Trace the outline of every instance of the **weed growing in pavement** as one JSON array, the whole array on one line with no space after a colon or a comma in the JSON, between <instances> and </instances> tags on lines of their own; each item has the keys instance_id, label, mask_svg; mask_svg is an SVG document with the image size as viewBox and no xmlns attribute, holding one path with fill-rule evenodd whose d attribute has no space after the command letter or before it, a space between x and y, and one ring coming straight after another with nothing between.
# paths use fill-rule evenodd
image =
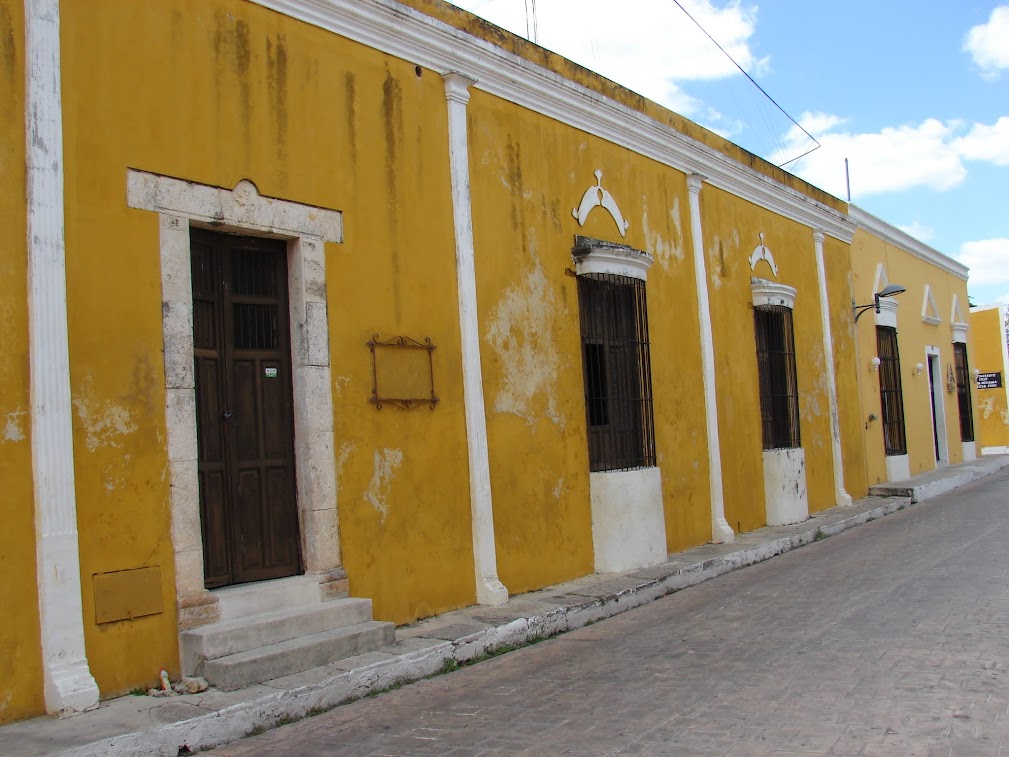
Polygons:
<instances>
[{"instance_id":1,"label":"weed growing in pavement","mask_svg":"<svg viewBox=\"0 0 1009 757\"><path fill-rule=\"evenodd\" d=\"M828 538L829 535L822 530L823 529L818 527L813 537L813 541L817 542L822 540Z\"/></svg>"}]
</instances>

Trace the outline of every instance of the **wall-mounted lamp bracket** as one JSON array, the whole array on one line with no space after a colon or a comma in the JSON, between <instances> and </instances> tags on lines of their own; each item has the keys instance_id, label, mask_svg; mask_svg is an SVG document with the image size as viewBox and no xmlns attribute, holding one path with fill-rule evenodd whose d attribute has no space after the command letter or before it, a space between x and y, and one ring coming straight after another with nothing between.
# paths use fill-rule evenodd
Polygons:
<instances>
[{"instance_id":1,"label":"wall-mounted lamp bracket","mask_svg":"<svg viewBox=\"0 0 1009 757\"><path fill-rule=\"evenodd\" d=\"M861 315L868 309L873 309L876 314L881 313L880 302L880 298L892 297L904 293L906 288L897 284L889 284L882 290L874 294L873 302L865 305L857 305L853 298L852 305L854 320L856 323Z\"/></svg>"}]
</instances>

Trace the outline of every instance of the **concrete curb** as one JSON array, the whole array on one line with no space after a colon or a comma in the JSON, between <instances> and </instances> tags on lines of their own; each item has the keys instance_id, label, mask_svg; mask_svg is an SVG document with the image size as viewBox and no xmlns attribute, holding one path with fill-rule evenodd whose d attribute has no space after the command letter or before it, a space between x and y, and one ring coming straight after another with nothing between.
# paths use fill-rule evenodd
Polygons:
<instances>
[{"instance_id":1,"label":"concrete curb","mask_svg":"<svg viewBox=\"0 0 1009 757\"><path fill-rule=\"evenodd\" d=\"M974 481L996 473L1009 465L1009 456L998 457L980 458L970 463L960 464L953 468L946 468L915 476L919 481L894 482L875 485L869 488L870 495L884 497L909 497L914 504L946 493Z\"/></svg>"},{"instance_id":2,"label":"concrete curb","mask_svg":"<svg viewBox=\"0 0 1009 757\"><path fill-rule=\"evenodd\" d=\"M553 636L626 611L723 574L746 567L895 512L913 504L910 496L884 499L879 506L819 526L814 517L794 533L686 565L671 563L629 573L594 577L599 581L555 598L564 603L447 641L414 636L381 651L394 656L371 662L321 682L268 694L202 716L105 739L58 753L70 757L146 757L150 755L174 757L206 750L329 710L341 704L443 672L502 647L525 644L531 640ZM539 591L539 602L550 602Z\"/></svg>"}]
</instances>

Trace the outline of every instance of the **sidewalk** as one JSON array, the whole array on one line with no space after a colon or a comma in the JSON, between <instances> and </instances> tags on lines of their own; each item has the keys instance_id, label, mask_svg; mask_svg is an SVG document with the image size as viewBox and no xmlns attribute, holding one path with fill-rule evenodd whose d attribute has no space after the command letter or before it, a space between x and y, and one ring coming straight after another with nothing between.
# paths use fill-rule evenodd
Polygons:
<instances>
[{"instance_id":1,"label":"sidewalk","mask_svg":"<svg viewBox=\"0 0 1009 757\"><path fill-rule=\"evenodd\" d=\"M592 575L513 598L501 607L475 606L441 615L396 630L397 643L383 649L237 691L225 692L212 689L201 694L164 698L127 696L103 702L97 710L64 720L44 717L0 727L0 755L162 755L169 757L194 753L318 713L336 705L447 670L501 648L561 633L622 612L725 573L755 563L891 513L1009 467L1009 456L994 456L913 477L910 481L871 488L872 496L849 507L828 509L795 526L765 528L738 536L732 545L711 544L673 555L663 565L624 573Z\"/></svg>"}]
</instances>

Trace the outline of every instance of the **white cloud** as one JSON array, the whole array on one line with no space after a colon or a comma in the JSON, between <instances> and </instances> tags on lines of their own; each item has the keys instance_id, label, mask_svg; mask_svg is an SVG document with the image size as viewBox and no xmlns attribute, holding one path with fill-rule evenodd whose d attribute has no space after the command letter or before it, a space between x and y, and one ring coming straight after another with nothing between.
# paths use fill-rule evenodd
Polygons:
<instances>
[{"instance_id":1,"label":"white cloud","mask_svg":"<svg viewBox=\"0 0 1009 757\"><path fill-rule=\"evenodd\" d=\"M846 122L837 116L818 113L803 115L799 122L821 142L821 147L806 157L785 167L808 181L840 197L845 197L844 158L849 160L853 197L925 187L940 190L947 190L961 183L967 175L959 154L952 144L956 124L945 124L935 119L927 119L920 124L887 127L876 133L855 133L837 129ZM799 154L811 146L807 136L797 127L793 127L785 136L785 146L768 157L772 162L779 163Z\"/></svg>"},{"instance_id":2,"label":"white cloud","mask_svg":"<svg viewBox=\"0 0 1009 757\"><path fill-rule=\"evenodd\" d=\"M923 242L929 242L934 236L934 230L930 227L926 226L916 219L916 220L909 224L905 225L896 224L898 228L911 236Z\"/></svg>"},{"instance_id":3,"label":"white cloud","mask_svg":"<svg viewBox=\"0 0 1009 757\"><path fill-rule=\"evenodd\" d=\"M981 70L983 77L987 79L997 79L1001 69L1009 68L1009 4L994 8L987 23L975 26L970 29L964 39L963 50L970 53L975 63Z\"/></svg>"},{"instance_id":4,"label":"white cloud","mask_svg":"<svg viewBox=\"0 0 1009 757\"><path fill-rule=\"evenodd\" d=\"M1009 116L1002 116L992 125L979 124L975 123L967 135L954 140L953 146L965 159L989 161L999 166L1009 166Z\"/></svg>"},{"instance_id":5,"label":"white cloud","mask_svg":"<svg viewBox=\"0 0 1009 757\"><path fill-rule=\"evenodd\" d=\"M995 286L1001 287L1009 282L1009 238L1002 238L963 242L957 257L959 261L970 268L969 279L972 286L988 288Z\"/></svg>"},{"instance_id":6,"label":"white cloud","mask_svg":"<svg viewBox=\"0 0 1009 757\"><path fill-rule=\"evenodd\" d=\"M921 188L943 191L959 186L967 176L964 160L983 161L1009 167L1009 117L1003 116L992 125L976 123L963 135L966 124L958 120L941 122L936 119L927 119L919 124L908 124L884 128L878 132L860 133L844 130L846 120L835 115L820 113L806 113L798 120L821 143L821 147L802 159L784 167L838 197L845 197L844 160L849 161L853 199L875 194ZM793 127L785 134L784 145L767 158L777 164L801 154L813 145L799 127Z\"/></svg>"},{"instance_id":7,"label":"white cloud","mask_svg":"<svg viewBox=\"0 0 1009 757\"><path fill-rule=\"evenodd\" d=\"M683 92L677 82L718 79L739 75L738 70L674 3L651 0L622 0L616 5L610 0L537 0L539 44L682 114L693 115L703 111L703 103ZM748 45L756 29L757 6L744 6L740 0L717 5L713 0L683 0L683 5L690 13L744 69L752 73L765 72L770 64L767 58L758 58ZM515 0L456 0L455 4L523 37L527 36L526 4Z\"/></svg>"}]
</instances>

